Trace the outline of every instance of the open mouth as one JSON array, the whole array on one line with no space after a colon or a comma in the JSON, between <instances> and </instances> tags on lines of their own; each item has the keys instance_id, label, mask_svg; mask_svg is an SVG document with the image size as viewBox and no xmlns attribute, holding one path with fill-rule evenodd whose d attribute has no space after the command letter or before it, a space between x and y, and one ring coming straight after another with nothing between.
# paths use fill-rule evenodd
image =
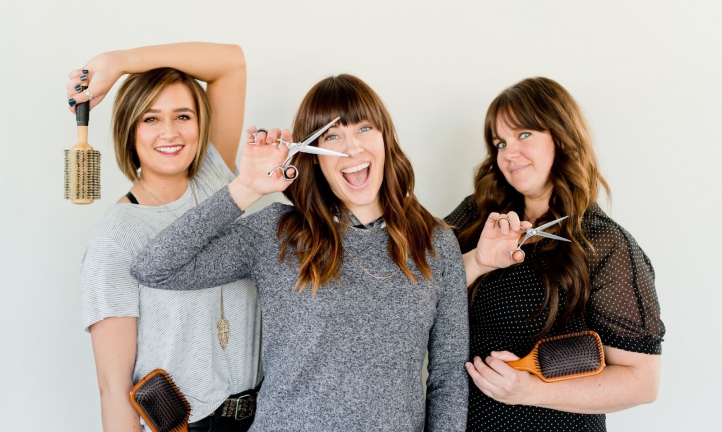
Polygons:
<instances>
[{"instance_id":1,"label":"open mouth","mask_svg":"<svg viewBox=\"0 0 722 432\"><path fill-rule=\"evenodd\" d=\"M359 188L365 186L370 176L370 168L371 164L368 162L364 162L355 166L349 167L341 170L342 175L348 184L353 188Z\"/></svg>"},{"instance_id":2,"label":"open mouth","mask_svg":"<svg viewBox=\"0 0 722 432\"><path fill-rule=\"evenodd\" d=\"M182 145L177 145L173 146L164 146L155 148L156 151L165 155L172 156L177 154L182 150L184 146Z\"/></svg>"}]
</instances>

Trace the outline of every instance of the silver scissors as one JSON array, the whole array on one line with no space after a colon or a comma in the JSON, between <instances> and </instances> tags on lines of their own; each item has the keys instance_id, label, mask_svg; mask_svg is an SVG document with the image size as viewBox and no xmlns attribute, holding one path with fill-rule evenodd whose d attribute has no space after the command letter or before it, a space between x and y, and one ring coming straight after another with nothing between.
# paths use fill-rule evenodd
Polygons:
<instances>
[{"instance_id":1,"label":"silver scissors","mask_svg":"<svg viewBox=\"0 0 722 432\"><path fill-rule=\"evenodd\" d=\"M297 178L298 174L298 170L294 165L290 165L290 161L294 155L300 152L321 155L343 157L348 157L348 155L343 153L333 151L309 145L338 121L341 117L337 117L332 121L312 134L300 143L287 142L279 138L279 145L286 145L289 150L288 156L282 165L275 168L268 173L269 177L277 170L281 170L284 180L291 181ZM293 176L289 175L288 171L293 169Z\"/></svg>"},{"instance_id":2,"label":"silver scissors","mask_svg":"<svg viewBox=\"0 0 722 432\"><path fill-rule=\"evenodd\" d=\"M513 256L514 252L519 251L523 253L525 259L525 254L521 247L527 240L533 237L538 236L567 242L571 242L571 240L558 236L544 232L543 230L552 226L562 221L569 216L565 216L545 224L536 228L527 229L523 227L520 228L525 232L525 236L521 243L517 247L516 249L509 251L512 261L517 262L522 262L523 260L519 261L515 260Z\"/></svg>"}]
</instances>

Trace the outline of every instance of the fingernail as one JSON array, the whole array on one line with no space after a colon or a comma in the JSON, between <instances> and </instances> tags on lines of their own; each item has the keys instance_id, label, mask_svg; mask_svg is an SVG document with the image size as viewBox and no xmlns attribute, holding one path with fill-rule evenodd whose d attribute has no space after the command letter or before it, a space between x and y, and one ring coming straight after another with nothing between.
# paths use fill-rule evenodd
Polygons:
<instances>
[{"instance_id":1,"label":"fingernail","mask_svg":"<svg viewBox=\"0 0 722 432\"><path fill-rule=\"evenodd\" d=\"M82 88L82 87L78 85L78 86L75 87L75 91L79 92Z\"/></svg>"},{"instance_id":2,"label":"fingernail","mask_svg":"<svg viewBox=\"0 0 722 432\"><path fill-rule=\"evenodd\" d=\"M87 80L87 76L85 75L84 75L80 77L80 81L83 82Z\"/></svg>"},{"instance_id":3,"label":"fingernail","mask_svg":"<svg viewBox=\"0 0 722 432\"><path fill-rule=\"evenodd\" d=\"M87 69L83 69L82 72L83 74L87 74L89 71Z\"/></svg>"},{"instance_id":4,"label":"fingernail","mask_svg":"<svg viewBox=\"0 0 722 432\"><path fill-rule=\"evenodd\" d=\"M71 99L68 100L68 102L71 107L75 105L76 104L76 100L71 98Z\"/></svg>"}]
</instances>

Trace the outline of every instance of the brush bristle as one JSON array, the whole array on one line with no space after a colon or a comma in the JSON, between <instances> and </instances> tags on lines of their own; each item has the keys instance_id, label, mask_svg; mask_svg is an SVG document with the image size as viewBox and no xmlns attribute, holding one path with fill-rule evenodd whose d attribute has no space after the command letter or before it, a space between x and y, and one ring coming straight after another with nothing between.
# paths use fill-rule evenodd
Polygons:
<instances>
[{"instance_id":1,"label":"brush bristle","mask_svg":"<svg viewBox=\"0 0 722 432\"><path fill-rule=\"evenodd\" d=\"M95 200L100 199L100 152L93 150L65 150L65 164L64 195L65 199L76 200Z\"/></svg>"},{"instance_id":2,"label":"brush bristle","mask_svg":"<svg viewBox=\"0 0 722 432\"><path fill-rule=\"evenodd\" d=\"M600 350L597 339L594 335L582 333L559 338L551 338L547 341L543 341L539 346L537 357L541 374L548 379L598 371L602 361Z\"/></svg>"},{"instance_id":3,"label":"brush bristle","mask_svg":"<svg viewBox=\"0 0 722 432\"><path fill-rule=\"evenodd\" d=\"M144 419L152 424L160 432L174 432L182 430L187 423L190 413L190 405L178 388L168 376L163 373L158 373L147 380L135 393L135 400L145 413Z\"/></svg>"}]
</instances>

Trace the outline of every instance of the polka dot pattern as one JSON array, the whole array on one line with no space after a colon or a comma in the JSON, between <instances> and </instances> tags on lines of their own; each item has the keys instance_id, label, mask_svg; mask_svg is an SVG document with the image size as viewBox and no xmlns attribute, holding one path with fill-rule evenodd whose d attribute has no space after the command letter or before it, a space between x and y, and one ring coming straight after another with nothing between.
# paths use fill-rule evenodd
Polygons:
<instances>
[{"instance_id":1,"label":"polka dot pattern","mask_svg":"<svg viewBox=\"0 0 722 432\"><path fill-rule=\"evenodd\" d=\"M604 345L628 351L649 354L660 354L665 328L660 318L660 309L654 285L654 272L650 261L629 233L607 216L598 206L594 205L586 211L581 225L594 250L587 249L590 259L589 271L592 288L584 316L572 319L563 330L555 326L545 337L591 329L599 333ZM485 358L493 351L508 350L521 357L529 353L539 338L534 336L544 327L547 312L534 319L530 319L542 303L546 292L542 280L534 269L534 261L544 264L545 254L536 252L535 244L521 246L526 254L526 262L510 268L499 270L488 276L476 292L470 311L470 355ZM467 431L606 431L605 416L576 414L532 406L508 405L496 401L485 395L469 379L470 391ZM444 220L459 232L481 217L473 196L469 196ZM565 292L559 289L559 313L564 304Z\"/></svg>"}]
</instances>

